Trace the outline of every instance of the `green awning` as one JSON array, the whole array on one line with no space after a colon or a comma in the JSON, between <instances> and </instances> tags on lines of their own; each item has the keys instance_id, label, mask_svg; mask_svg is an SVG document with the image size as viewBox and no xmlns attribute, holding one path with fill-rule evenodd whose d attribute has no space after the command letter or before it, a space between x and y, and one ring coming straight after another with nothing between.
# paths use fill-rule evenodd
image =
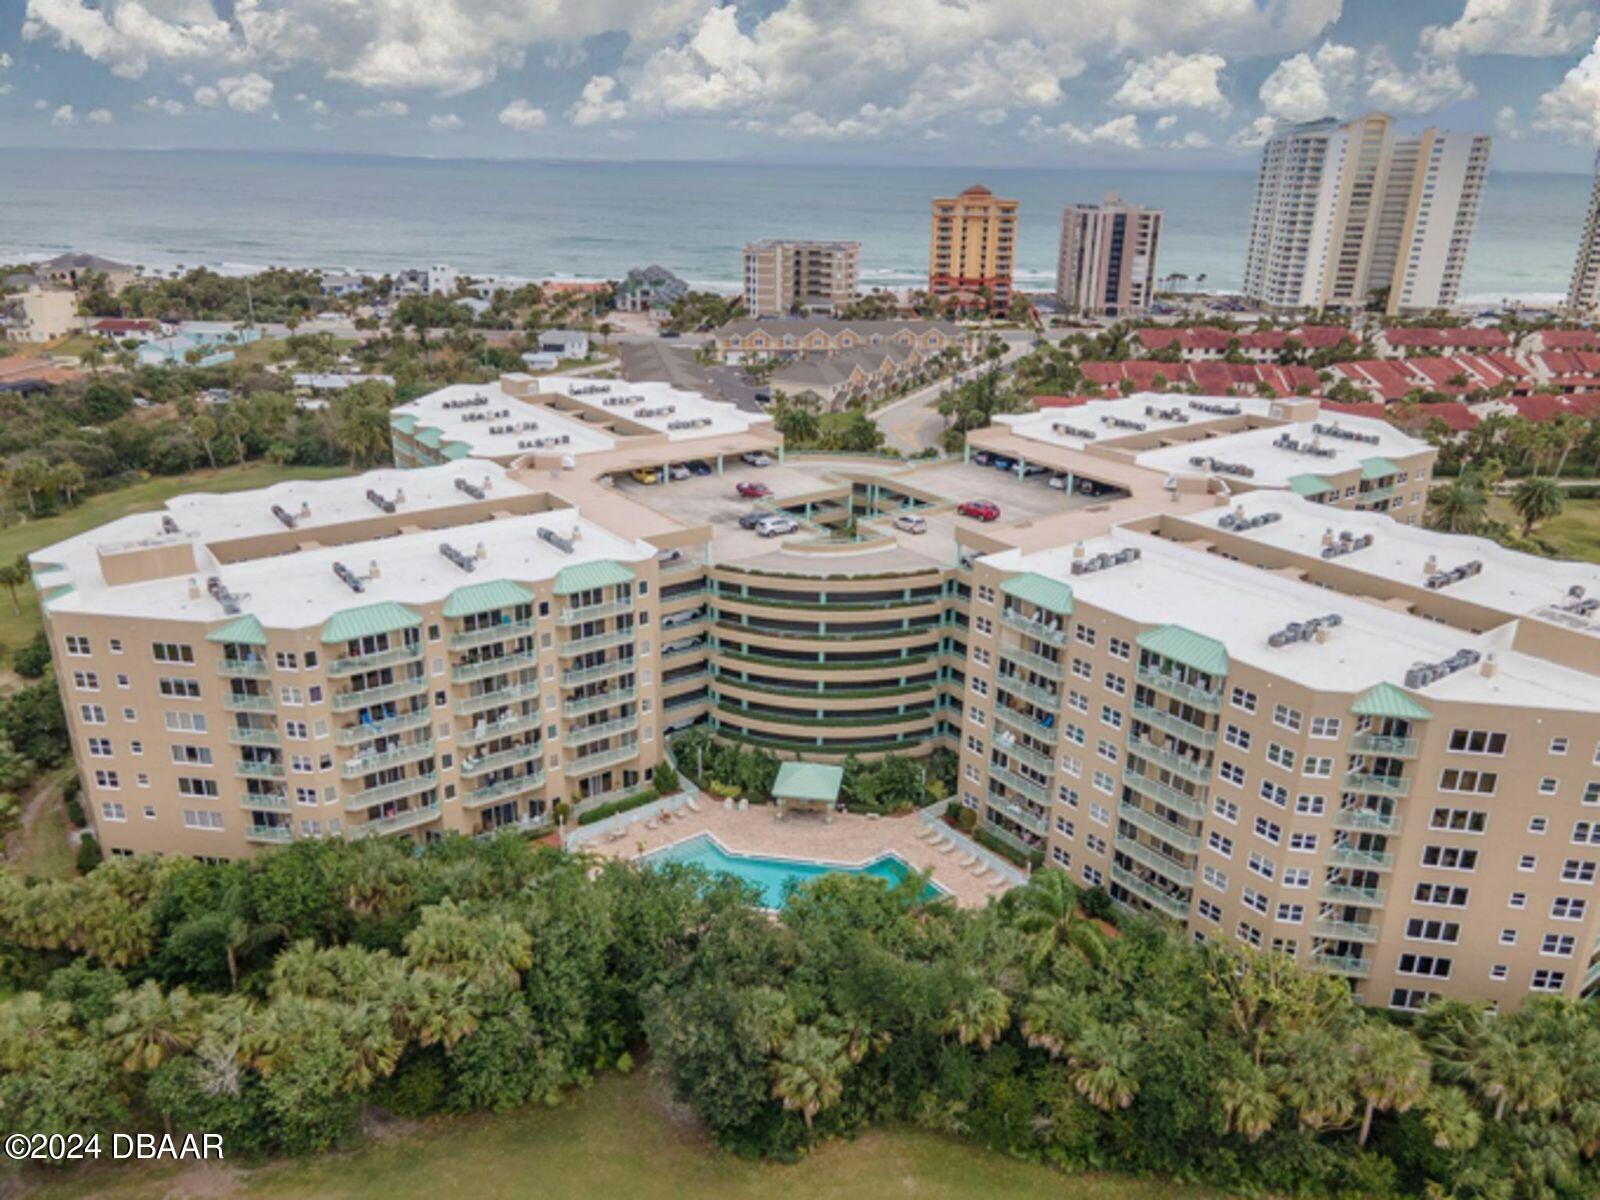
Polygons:
<instances>
[{"instance_id":1,"label":"green awning","mask_svg":"<svg viewBox=\"0 0 1600 1200\"><path fill-rule=\"evenodd\" d=\"M1299 496L1310 497L1321 495L1333 490L1335 486L1322 477L1312 474L1299 474L1289 478L1288 483L1291 490Z\"/></svg>"},{"instance_id":2,"label":"green awning","mask_svg":"<svg viewBox=\"0 0 1600 1200\"><path fill-rule=\"evenodd\" d=\"M1350 710L1354 715L1413 720L1431 720L1433 714L1395 685L1385 682L1370 689L1357 698Z\"/></svg>"},{"instance_id":3,"label":"green awning","mask_svg":"<svg viewBox=\"0 0 1600 1200\"><path fill-rule=\"evenodd\" d=\"M836 800L842 785L843 766L801 762L786 762L781 764L772 792L774 799L833 804Z\"/></svg>"},{"instance_id":4,"label":"green awning","mask_svg":"<svg viewBox=\"0 0 1600 1200\"><path fill-rule=\"evenodd\" d=\"M1378 457L1364 459L1361 464L1361 479L1369 480L1398 475L1401 469L1389 459Z\"/></svg>"},{"instance_id":5,"label":"green awning","mask_svg":"<svg viewBox=\"0 0 1600 1200\"><path fill-rule=\"evenodd\" d=\"M1166 625L1137 635L1140 647L1152 653L1213 676L1225 676L1229 668L1226 647L1218 641L1177 625Z\"/></svg>"},{"instance_id":6,"label":"green awning","mask_svg":"<svg viewBox=\"0 0 1600 1200\"><path fill-rule=\"evenodd\" d=\"M498 580L463 586L453 591L447 599L443 608L443 615L447 618L458 618L502 608L511 608L533 602L533 594L515 583L505 580Z\"/></svg>"},{"instance_id":7,"label":"green awning","mask_svg":"<svg viewBox=\"0 0 1600 1200\"><path fill-rule=\"evenodd\" d=\"M1073 594L1069 585L1033 572L1028 572L1005 580L1000 587L1004 594L1061 616L1071 615Z\"/></svg>"},{"instance_id":8,"label":"green awning","mask_svg":"<svg viewBox=\"0 0 1600 1200\"><path fill-rule=\"evenodd\" d=\"M338 643L395 631L419 625L422 619L419 614L397 603L385 602L341 611L332 616L321 631L321 641L325 644Z\"/></svg>"},{"instance_id":9,"label":"green awning","mask_svg":"<svg viewBox=\"0 0 1600 1200\"><path fill-rule=\"evenodd\" d=\"M261 624L254 615L246 614L206 634L207 642L230 644L262 646L267 644L267 637Z\"/></svg>"},{"instance_id":10,"label":"green awning","mask_svg":"<svg viewBox=\"0 0 1600 1200\"><path fill-rule=\"evenodd\" d=\"M391 413L391 426L409 435L414 431L417 417L413 414Z\"/></svg>"},{"instance_id":11,"label":"green awning","mask_svg":"<svg viewBox=\"0 0 1600 1200\"><path fill-rule=\"evenodd\" d=\"M631 569L613 560L603 560L563 567L557 575L554 587L555 594L563 596L608 586L631 583L635 577Z\"/></svg>"},{"instance_id":12,"label":"green awning","mask_svg":"<svg viewBox=\"0 0 1600 1200\"><path fill-rule=\"evenodd\" d=\"M439 429L429 426L418 428L415 435L416 440L431 448L437 449L440 444L442 435Z\"/></svg>"},{"instance_id":13,"label":"green awning","mask_svg":"<svg viewBox=\"0 0 1600 1200\"><path fill-rule=\"evenodd\" d=\"M445 445L443 451L444 457L449 460L457 460L469 457L472 452L471 447L465 443L453 441Z\"/></svg>"}]
</instances>

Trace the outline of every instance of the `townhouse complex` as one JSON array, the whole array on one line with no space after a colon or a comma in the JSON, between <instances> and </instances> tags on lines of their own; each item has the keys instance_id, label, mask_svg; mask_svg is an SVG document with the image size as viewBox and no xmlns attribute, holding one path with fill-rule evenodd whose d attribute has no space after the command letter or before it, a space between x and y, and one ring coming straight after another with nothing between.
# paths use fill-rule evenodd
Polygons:
<instances>
[{"instance_id":1,"label":"townhouse complex","mask_svg":"<svg viewBox=\"0 0 1600 1200\"><path fill-rule=\"evenodd\" d=\"M768 420L704 398L603 379L506 377L497 385L449 387L393 411L397 469L226 496L187 495L32 556L95 831L112 854L154 850L225 859L299 839L540 830L649 785L671 732L695 724L792 761L958 751L958 796L989 836L1204 938L1237 938L1341 975L1367 1003L1413 1008L1433 994L1515 1003L1532 992L1578 993L1598 986L1595 874L1600 860L1600 569L1539 560L1419 527L1435 451L1382 422L1323 411L1317 401L1143 394L1001 418L970 436L966 458L920 462L787 454Z\"/></svg>"},{"instance_id":2,"label":"townhouse complex","mask_svg":"<svg viewBox=\"0 0 1600 1200\"><path fill-rule=\"evenodd\" d=\"M755 317L781 317L797 312L835 312L855 300L859 284L860 243L844 241L772 240L749 243L744 247L744 295L746 312Z\"/></svg>"},{"instance_id":3,"label":"townhouse complex","mask_svg":"<svg viewBox=\"0 0 1600 1200\"><path fill-rule=\"evenodd\" d=\"M1246 262L1244 292L1253 301L1272 308L1366 308L1374 299L1389 313L1451 307L1456 301L1488 164L1490 138L1429 128L1414 136L1397 136L1391 116L1371 112L1348 123L1328 119L1295 126L1272 137L1264 148L1253 211Z\"/></svg>"}]
</instances>

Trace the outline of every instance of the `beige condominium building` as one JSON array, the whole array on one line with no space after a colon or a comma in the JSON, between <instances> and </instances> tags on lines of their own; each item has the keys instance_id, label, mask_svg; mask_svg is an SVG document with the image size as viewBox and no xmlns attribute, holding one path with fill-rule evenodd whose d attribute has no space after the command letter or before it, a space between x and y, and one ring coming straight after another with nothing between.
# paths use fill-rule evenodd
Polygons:
<instances>
[{"instance_id":1,"label":"beige condominium building","mask_svg":"<svg viewBox=\"0 0 1600 1200\"><path fill-rule=\"evenodd\" d=\"M744 293L746 313L755 317L787 316L792 313L817 312L835 313L855 300L859 284L860 243L848 241L815 241L774 239L748 243L744 249Z\"/></svg>"},{"instance_id":2,"label":"beige condominium building","mask_svg":"<svg viewBox=\"0 0 1600 1200\"><path fill-rule=\"evenodd\" d=\"M1063 210L1056 288L1057 299L1071 313L1118 316L1143 312L1154 296L1162 213L1125 202L1110 193L1098 204L1071 204Z\"/></svg>"},{"instance_id":3,"label":"beige condominium building","mask_svg":"<svg viewBox=\"0 0 1600 1200\"><path fill-rule=\"evenodd\" d=\"M898 462L786 454L767 421L689 394L644 399L622 381L506 378L487 402L453 388L395 410L396 454L409 468L235 495L182 497L32 556L94 828L112 853L153 850L226 858L301 838L547 829L558 801L580 811L647 785L671 731L700 723L722 738L813 761L958 750L959 794L987 835L1192 934L1281 950L1344 979L1366 1003L1414 1008L1437 994L1516 1004L1530 994L1600 989L1594 888L1600 853L1600 571L1425 530L1416 523L1435 451L1375 420L1322 414L1314 401L1147 395L1005 417L971 437L967 461ZM957 509L969 499L994 504L987 522ZM529 434L570 440L526 449Z\"/></svg>"},{"instance_id":4,"label":"beige condominium building","mask_svg":"<svg viewBox=\"0 0 1600 1200\"><path fill-rule=\"evenodd\" d=\"M1245 296L1270 308L1364 308L1376 300L1390 313L1450 307L1456 301L1488 164L1490 139L1483 135L1427 129L1416 135L1399 136L1389 115L1370 112L1347 123L1329 119L1291 127L1270 139L1264 148L1254 203L1245 271Z\"/></svg>"},{"instance_id":5,"label":"beige condominium building","mask_svg":"<svg viewBox=\"0 0 1600 1200\"><path fill-rule=\"evenodd\" d=\"M1580 318L1588 318L1600 311L1600 155L1597 155L1595 180L1591 192L1565 305L1569 313Z\"/></svg>"},{"instance_id":6,"label":"beige condominium building","mask_svg":"<svg viewBox=\"0 0 1600 1200\"><path fill-rule=\"evenodd\" d=\"M1002 308L1010 303L1015 256L1018 202L997 197L984 187L972 186L953 198L936 198L932 202L928 291L938 298L957 300L970 304L983 303Z\"/></svg>"}]
</instances>

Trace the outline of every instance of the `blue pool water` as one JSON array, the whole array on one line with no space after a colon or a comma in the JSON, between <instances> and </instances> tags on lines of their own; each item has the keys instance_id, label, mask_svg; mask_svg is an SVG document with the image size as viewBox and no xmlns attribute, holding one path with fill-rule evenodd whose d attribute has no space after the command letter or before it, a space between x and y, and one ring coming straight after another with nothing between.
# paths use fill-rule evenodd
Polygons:
<instances>
[{"instance_id":1,"label":"blue pool water","mask_svg":"<svg viewBox=\"0 0 1600 1200\"><path fill-rule=\"evenodd\" d=\"M844 867L806 861L735 854L726 850L708 834L702 834L644 856L652 864L670 862L697 866L712 872L730 874L754 885L761 891L763 908L776 909L783 907L791 881L796 886L831 873L866 875L895 885L913 873L905 862L892 854L886 854L861 867ZM938 885L930 884L924 891L922 899L929 902L947 894Z\"/></svg>"}]
</instances>

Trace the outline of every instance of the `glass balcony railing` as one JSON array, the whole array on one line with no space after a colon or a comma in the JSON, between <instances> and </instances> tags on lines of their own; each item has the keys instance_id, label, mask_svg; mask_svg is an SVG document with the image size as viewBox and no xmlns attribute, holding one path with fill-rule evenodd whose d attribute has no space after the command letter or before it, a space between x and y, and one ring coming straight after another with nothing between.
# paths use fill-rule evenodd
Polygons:
<instances>
[{"instance_id":1,"label":"glass balcony railing","mask_svg":"<svg viewBox=\"0 0 1600 1200\"><path fill-rule=\"evenodd\" d=\"M451 668L451 682L458 684L468 683L499 674L522 670L536 665L538 654L534 648L491 658L487 658L474 662L458 664Z\"/></svg>"},{"instance_id":2,"label":"glass balcony railing","mask_svg":"<svg viewBox=\"0 0 1600 1200\"><path fill-rule=\"evenodd\" d=\"M1194 820L1203 819L1206 814L1204 799L1130 771L1123 771L1122 782L1135 793L1163 804L1184 816Z\"/></svg>"},{"instance_id":3,"label":"glass balcony railing","mask_svg":"<svg viewBox=\"0 0 1600 1200\"><path fill-rule=\"evenodd\" d=\"M355 756L341 764L340 771L344 778L357 777L393 766L403 765L430 757L436 752L431 734L419 740L378 752L369 752Z\"/></svg>"},{"instance_id":4,"label":"glass balcony railing","mask_svg":"<svg viewBox=\"0 0 1600 1200\"><path fill-rule=\"evenodd\" d=\"M1204 761L1197 761L1186 755L1163 748L1134 734L1128 740L1128 752L1139 756L1189 781L1200 784L1209 784L1212 774L1211 763Z\"/></svg>"},{"instance_id":5,"label":"glass balcony railing","mask_svg":"<svg viewBox=\"0 0 1600 1200\"><path fill-rule=\"evenodd\" d=\"M1197 853L1202 841L1197 833L1188 832L1173 822L1157 814L1134 805L1124 803L1117 808L1118 818L1186 853Z\"/></svg>"},{"instance_id":6,"label":"glass balcony railing","mask_svg":"<svg viewBox=\"0 0 1600 1200\"><path fill-rule=\"evenodd\" d=\"M1190 904L1186 899L1174 896L1130 871L1113 863L1111 869L1112 881L1142 899L1156 909L1174 920L1183 921L1187 919Z\"/></svg>"},{"instance_id":7,"label":"glass balcony railing","mask_svg":"<svg viewBox=\"0 0 1600 1200\"><path fill-rule=\"evenodd\" d=\"M432 710L424 704L419 710L400 714L373 722L365 722L341 728L336 735L336 742L342 746L355 745L382 736L387 736L428 725L432 719Z\"/></svg>"},{"instance_id":8,"label":"glass balcony railing","mask_svg":"<svg viewBox=\"0 0 1600 1200\"><path fill-rule=\"evenodd\" d=\"M254 659L225 659L218 661L217 670L218 676L234 678L266 678L270 673L266 660Z\"/></svg>"},{"instance_id":9,"label":"glass balcony railing","mask_svg":"<svg viewBox=\"0 0 1600 1200\"><path fill-rule=\"evenodd\" d=\"M619 746L572 759L567 769L570 777L588 773L599 768L635 758L639 753L639 746L636 740L628 740Z\"/></svg>"},{"instance_id":10,"label":"glass balcony railing","mask_svg":"<svg viewBox=\"0 0 1600 1200\"><path fill-rule=\"evenodd\" d=\"M332 699L333 711L346 712L376 704L380 704L413 696L428 691L429 683L425 676L419 674L396 682L360 690L336 693Z\"/></svg>"},{"instance_id":11,"label":"glass balcony railing","mask_svg":"<svg viewBox=\"0 0 1600 1200\"><path fill-rule=\"evenodd\" d=\"M634 658L623 658L585 667L570 668L562 672L561 680L564 687L573 687L634 672L638 665Z\"/></svg>"},{"instance_id":12,"label":"glass balcony railing","mask_svg":"<svg viewBox=\"0 0 1600 1200\"><path fill-rule=\"evenodd\" d=\"M272 794L250 793L246 792L239 796L239 804L242 809L286 812L291 810L291 803L287 796L280 794Z\"/></svg>"},{"instance_id":13,"label":"glass balcony railing","mask_svg":"<svg viewBox=\"0 0 1600 1200\"><path fill-rule=\"evenodd\" d=\"M1343 845L1333 845L1328 852L1327 862L1332 865L1364 870L1381 871L1389 871L1393 868L1395 856L1391 853L1359 849Z\"/></svg>"},{"instance_id":14,"label":"glass balcony railing","mask_svg":"<svg viewBox=\"0 0 1600 1200\"><path fill-rule=\"evenodd\" d=\"M1208 749L1216 747L1217 732L1194 724L1164 709L1137 701L1132 702L1131 710L1134 717L1156 728L1194 744Z\"/></svg>"},{"instance_id":15,"label":"glass balcony railing","mask_svg":"<svg viewBox=\"0 0 1600 1200\"><path fill-rule=\"evenodd\" d=\"M1341 783L1345 791L1403 797L1409 794L1410 781L1403 776L1395 775L1354 772L1346 772Z\"/></svg>"},{"instance_id":16,"label":"glass balcony railing","mask_svg":"<svg viewBox=\"0 0 1600 1200\"><path fill-rule=\"evenodd\" d=\"M634 606L632 596L581 607L563 609L557 616L557 623L563 626L582 623L607 617L631 612Z\"/></svg>"},{"instance_id":17,"label":"glass balcony railing","mask_svg":"<svg viewBox=\"0 0 1600 1200\"><path fill-rule=\"evenodd\" d=\"M236 712L274 712L274 702L271 694L255 694L224 692L222 702L224 709Z\"/></svg>"},{"instance_id":18,"label":"glass balcony railing","mask_svg":"<svg viewBox=\"0 0 1600 1200\"><path fill-rule=\"evenodd\" d=\"M473 777L539 759L543 751L542 741L534 741L482 756L467 755L462 757L460 764L460 773L466 777Z\"/></svg>"},{"instance_id":19,"label":"glass balcony railing","mask_svg":"<svg viewBox=\"0 0 1600 1200\"><path fill-rule=\"evenodd\" d=\"M1195 870L1169 856L1119 833L1113 841L1116 850L1174 883L1187 887L1193 886L1196 875Z\"/></svg>"},{"instance_id":20,"label":"glass balcony railing","mask_svg":"<svg viewBox=\"0 0 1600 1200\"><path fill-rule=\"evenodd\" d=\"M228 729L228 740L231 744L241 746L274 747L281 745L281 736L278 731L269 729L243 728L235 726Z\"/></svg>"},{"instance_id":21,"label":"glass balcony railing","mask_svg":"<svg viewBox=\"0 0 1600 1200\"><path fill-rule=\"evenodd\" d=\"M418 642L364 655L342 657L329 660L327 664L327 673L332 678L340 678L370 670L410 663L421 658L423 651L422 643Z\"/></svg>"},{"instance_id":22,"label":"glass balcony railing","mask_svg":"<svg viewBox=\"0 0 1600 1200\"><path fill-rule=\"evenodd\" d=\"M1335 828L1357 831L1366 831L1388 833L1398 833L1403 823L1397 814L1379 812L1374 810L1358 808L1336 810L1332 818L1332 823Z\"/></svg>"},{"instance_id":23,"label":"glass balcony railing","mask_svg":"<svg viewBox=\"0 0 1600 1200\"><path fill-rule=\"evenodd\" d=\"M539 727L543 722L543 715L536 711L528 713L514 713L493 722L481 722L460 730L458 736L462 745L473 745Z\"/></svg>"},{"instance_id":24,"label":"glass balcony railing","mask_svg":"<svg viewBox=\"0 0 1600 1200\"><path fill-rule=\"evenodd\" d=\"M533 682L510 685L464 698L455 702L454 711L459 716L467 716L506 704L537 696L539 692L539 685Z\"/></svg>"},{"instance_id":25,"label":"glass balcony railing","mask_svg":"<svg viewBox=\"0 0 1600 1200\"><path fill-rule=\"evenodd\" d=\"M631 627L624 629L607 631L600 633L567 640L559 644L558 650L561 658L571 658L578 655L626 644L630 644L636 639L636 630Z\"/></svg>"},{"instance_id":26,"label":"glass balcony railing","mask_svg":"<svg viewBox=\"0 0 1600 1200\"><path fill-rule=\"evenodd\" d=\"M1312 932L1314 936L1326 938L1331 940L1364 943L1377 943L1380 929L1376 924L1346 921L1329 918L1318 918L1312 922Z\"/></svg>"},{"instance_id":27,"label":"glass balcony railing","mask_svg":"<svg viewBox=\"0 0 1600 1200\"><path fill-rule=\"evenodd\" d=\"M347 812L356 812L374 805L415 795L437 786L437 773L431 771L358 791L345 798L345 808Z\"/></svg>"},{"instance_id":28,"label":"glass balcony railing","mask_svg":"<svg viewBox=\"0 0 1600 1200\"><path fill-rule=\"evenodd\" d=\"M1320 952L1313 952L1308 959L1309 965L1336 974L1362 978L1369 977L1373 964L1368 960L1353 956L1343 956Z\"/></svg>"},{"instance_id":29,"label":"glass balcony railing","mask_svg":"<svg viewBox=\"0 0 1600 1200\"><path fill-rule=\"evenodd\" d=\"M497 781L468 791L462 797L463 808L471 809L541 789L546 779L542 768L534 772Z\"/></svg>"},{"instance_id":30,"label":"glass balcony railing","mask_svg":"<svg viewBox=\"0 0 1600 1200\"><path fill-rule=\"evenodd\" d=\"M270 844L282 844L290 842L293 838L291 826L287 824L281 825L270 825L250 824L245 827L244 836L246 841Z\"/></svg>"},{"instance_id":31,"label":"glass balcony railing","mask_svg":"<svg viewBox=\"0 0 1600 1200\"><path fill-rule=\"evenodd\" d=\"M1063 669L1060 662L1015 646L1000 646L998 655L1002 661L1007 661L1020 668L1030 669L1037 674L1060 683L1063 677Z\"/></svg>"},{"instance_id":32,"label":"glass balcony railing","mask_svg":"<svg viewBox=\"0 0 1600 1200\"><path fill-rule=\"evenodd\" d=\"M1222 700L1221 692L1185 682L1165 673L1146 667L1139 667L1136 672L1137 681L1156 691L1181 700L1196 708L1209 712L1220 711Z\"/></svg>"},{"instance_id":33,"label":"glass balcony railing","mask_svg":"<svg viewBox=\"0 0 1600 1200\"><path fill-rule=\"evenodd\" d=\"M1046 784L1039 784L1008 769L991 764L989 770L991 779L997 780L1020 795L1026 796L1044 805L1048 805L1051 801L1050 787Z\"/></svg>"},{"instance_id":34,"label":"glass balcony railing","mask_svg":"<svg viewBox=\"0 0 1600 1200\"><path fill-rule=\"evenodd\" d=\"M276 780L286 778L286 771L282 762L272 762L241 760L235 763L235 775L244 778L269 779Z\"/></svg>"},{"instance_id":35,"label":"glass balcony railing","mask_svg":"<svg viewBox=\"0 0 1600 1200\"><path fill-rule=\"evenodd\" d=\"M1368 733L1356 733L1351 740L1351 751L1358 753L1375 754L1393 758L1409 759L1418 756L1420 745L1419 739L1412 737L1401 737L1387 736Z\"/></svg>"},{"instance_id":36,"label":"glass balcony railing","mask_svg":"<svg viewBox=\"0 0 1600 1200\"><path fill-rule=\"evenodd\" d=\"M469 649L522 636L532 632L535 623L530 619L522 619L454 633L449 640L449 645L452 650Z\"/></svg>"},{"instance_id":37,"label":"glass balcony railing","mask_svg":"<svg viewBox=\"0 0 1600 1200\"><path fill-rule=\"evenodd\" d=\"M574 726L565 734L566 745L571 748L587 745L613 735L637 729L639 722L638 713L598 723Z\"/></svg>"},{"instance_id":38,"label":"glass balcony railing","mask_svg":"<svg viewBox=\"0 0 1600 1200\"><path fill-rule=\"evenodd\" d=\"M1375 908L1382 907L1386 899L1386 888L1367 887L1335 882L1328 882L1323 884L1319 893L1322 899L1338 903L1361 907Z\"/></svg>"},{"instance_id":39,"label":"glass balcony railing","mask_svg":"<svg viewBox=\"0 0 1600 1200\"><path fill-rule=\"evenodd\" d=\"M388 817L371 819L349 827L349 835L352 840L401 831L431 822L439 817L441 812L440 804L436 801L430 804L407 810Z\"/></svg>"}]
</instances>

